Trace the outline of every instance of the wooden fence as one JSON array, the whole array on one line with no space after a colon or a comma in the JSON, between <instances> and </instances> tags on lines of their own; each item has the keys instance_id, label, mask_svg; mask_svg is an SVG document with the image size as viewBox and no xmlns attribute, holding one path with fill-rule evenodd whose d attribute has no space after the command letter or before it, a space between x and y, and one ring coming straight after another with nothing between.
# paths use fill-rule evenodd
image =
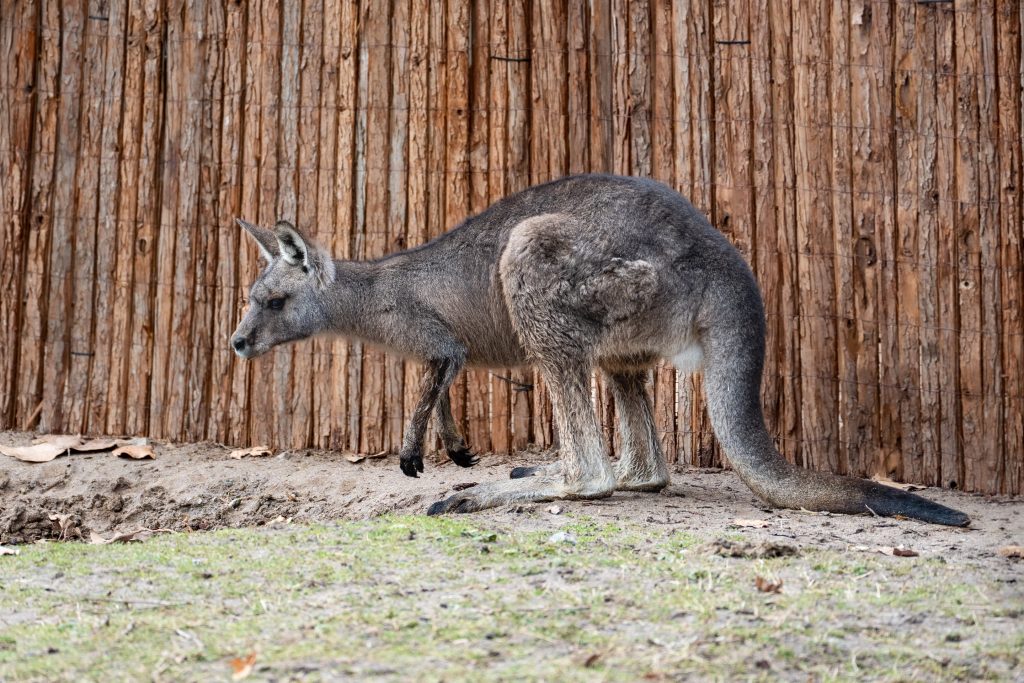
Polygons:
<instances>
[{"instance_id":1,"label":"wooden fence","mask_svg":"<svg viewBox=\"0 0 1024 683\"><path fill-rule=\"evenodd\" d=\"M374 257L423 242L507 193L567 173L593 170L658 177L690 197L751 261L765 294L770 338L764 396L770 426L785 454L806 466L991 492L1022 492L1024 480L1024 319L1022 315L1022 4L997 0L755 0L675 2L656 0L348 1L0 0L0 426L23 429L143 434L159 438L394 451L414 400L418 367L344 341L319 340L283 348L254 363L236 360L226 344L257 266L257 251L232 223L235 215L266 223L287 216L343 257ZM453 390L457 415L475 449L504 451L554 439L548 395L531 371L467 372ZM669 456L703 466L720 463L700 397L699 381L662 367L652 383L661 441ZM594 389L610 436L615 408L598 382Z\"/></svg>"}]
</instances>

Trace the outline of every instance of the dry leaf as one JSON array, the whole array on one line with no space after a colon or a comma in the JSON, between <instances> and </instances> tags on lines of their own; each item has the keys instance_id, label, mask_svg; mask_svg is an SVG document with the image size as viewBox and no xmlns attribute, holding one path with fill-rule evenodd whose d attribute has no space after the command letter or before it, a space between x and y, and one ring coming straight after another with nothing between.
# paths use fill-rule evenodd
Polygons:
<instances>
[{"instance_id":1,"label":"dry leaf","mask_svg":"<svg viewBox=\"0 0 1024 683\"><path fill-rule=\"evenodd\" d=\"M155 454L151 446L147 445L124 445L115 449L112 453L120 457L127 457L133 459L145 459L143 458L155 459Z\"/></svg>"},{"instance_id":2,"label":"dry leaf","mask_svg":"<svg viewBox=\"0 0 1024 683\"><path fill-rule=\"evenodd\" d=\"M92 452L108 450L118 446L125 445L126 441L118 439L91 439L83 442L72 449L78 452Z\"/></svg>"},{"instance_id":3,"label":"dry leaf","mask_svg":"<svg viewBox=\"0 0 1024 683\"><path fill-rule=\"evenodd\" d=\"M134 531L116 534L109 538L105 538L94 532L90 532L90 543L98 545L116 543L139 542L146 540L156 533L166 533L172 531L169 529L156 529L142 528Z\"/></svg>"},{"instance_id":4,"label":"dry leaf","mask_svg":"<svg viewBox=\"0 0 1024 683\"><path fill-rule=\"evenodd\" d=\"M64 449L77 449L82 443L82 439L80 435L69 435L47 434L38 437L33 440L33 444L49 444L60 447Z\"/></svg>"},{"instance_id":5,"label":"dry leaf","mask_svg":"<svg viewBox=\"0 0 1024 683\"><path fill-rule=\"evenodd\" d=\"M755 586L759 591L767 593L780 593L783 585L783 581L773 582L761 576L756 576L755 581Z\"/></svg>"},{"instance_id":6,"label":"dry leaf","mask_svg":"<svg viewBox=\"0 0 1024 683\"><path fill-rule=\"evenodd\" d=\"M902 545L894 547L884 547L878 548L878 551L884 554L899 557L915 557L919 555L917 552Z\"/></svg>"},{"instance_id":7,"label":"dry leaf","mask_svg":"<svg viewBox=\"0 0 1024 683\"><path fill-rule=\"evenodd\" d=\"M1014 559L1020 559L1024 558L1024 547L1016 545L1009 545L998 548L998 552L1002 557Z\"/></svg>"},{"instance_id":8,"label":"dry leaf","mask_svg":"<svg viewBox=\"0 0 1024 683\"><path fill-rule=\"evenodd\" d=\"M259 457L264 456L268 456L272 454L270 450L267 446L255 446L250 448L233 450L229 455L234 459L241 459L247 456Z\"/></svg>"},{"instance_id":9,"label":"dry leaf","mask_svg":"<svg viewBox=\"0 0 1024 683\"><path fill-rule=\"evenodd\" d=\"M602 655L601 653L593 653L586 658L583 662L583 667L590 668L594 666L600 659Z\"/></svg>"},{"instance_id":10,"label":"dry leaf","mask_svg":"<svg viewBox=\"0 0 1024 683\"><path fill-rule=\"evenodd\" d=\"M386 456L388 451L384 450L376 453L367 455L366 457L373 459L381 458Z\"/></svg>"},{"instance_id":11,"label":"dry leaf","mask_svg":"<svg viewBox=\"0 0 1024 683\"><path fill-rule=\"evenodd\" d=\"M770 525L766 520L750 519L735 519L730 525L736 527L755 528L766 528Z\"/></svg>"},{"instance_id":12,"label":"dry leaf","mask_svg":"<svg viewBox=\"0 0 1024 683\"><path fill-rule=\"evenodd\" d=\"M10 456L25 462L38 463L50 462L58 456L67 452L68 448L55 444L45 443L41 443L31 446L22 447L6 446L0 446L0 453Z\"/></svg>"},{"instance_id":13,"label":"dry leaf","mask_svg":"<svg viewBox=\"0 0 1024 683\"><path fill-rule=\"evenodd\" d=\"M366 456L355 454L346 454L345 459L351 463L358 463L364 460Z\"/></svg>"},{"instance_id":14,"label":"dry leaf","mask_svg":"<svg viewBox=\"0 0 1024 683\"><path fill-rule=\"evenodd\" d=\"M16 548L12 548L4 546L0 546L0 556L11 555L16 555L20 554L20 550Z\"/></svg>"},{"instance_id":15,"label":"dry leaf","mask_svg":"<svg viewBox=\"0 0 1024 683\"><path fill-rule=\"evenodd\" d=\"M912 484L896 482L883 475L876 475L871 479L875 482L886 486L910 492L924 489L926 487L923 486Z\"/></svg>"},{"instance_id":16,"label":"dry leaf","mask_svg":"<svg viewBox=\"0 0 1024 683\"><path fill-rule=\"evenodd\" d=\"M236 681L248 677L252 672L257 656L254 651L244 658L235 658L229 661L233 671L231 679Z\"/></svg>"}]
</instances>

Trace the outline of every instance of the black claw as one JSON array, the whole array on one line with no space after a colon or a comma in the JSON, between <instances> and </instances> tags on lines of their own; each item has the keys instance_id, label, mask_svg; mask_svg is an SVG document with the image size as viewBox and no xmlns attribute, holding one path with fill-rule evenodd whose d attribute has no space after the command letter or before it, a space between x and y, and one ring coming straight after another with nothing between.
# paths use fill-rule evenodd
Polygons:
<instances>
[{"instance_id":1,"label":"black claw","mask_svg":"<svg viewBox=\"0 0 1024 683\"><path fill-rule=\"evenodd\" d=\"M448 449L447 452L448 457L456 464L462 467L470 467L479 462L479 457L475 455L466 447L462 447L457 449Z\"/></svg>"},{"instance_id":2,"label":"black claw","mask_svg":"<svg viewBox=\"0 0 1024 683\"><path fill-rule=\"evenodd\" d=\"M524 466L522 467L516 467L511 470L510 475L510 479L526 478L535 475L538 469L536 466Z\"/></svg>"},{"instance_id":3,"label":"black claw","mask_svg":"<svg viewBox=\"0 0 1024 683\"><path fill-rule=\"evenodd\" d=\"M410 477L417 478L417 472L423 472L424 468L422 456L417 454L412 455L404 455L400 457L400 467L403 473Z\"/></svg>"}]
</instances>

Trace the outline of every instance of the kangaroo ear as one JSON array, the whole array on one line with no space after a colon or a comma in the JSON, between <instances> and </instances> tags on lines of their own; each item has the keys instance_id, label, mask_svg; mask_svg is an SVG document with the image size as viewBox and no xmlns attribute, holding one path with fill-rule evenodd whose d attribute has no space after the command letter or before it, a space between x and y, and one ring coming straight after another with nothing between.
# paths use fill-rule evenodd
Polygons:
<instances>
[{"instance_id":1,"label":"kangaroo ear","mask_svg":"<svg viewBox=\"0 0 1024 683\"><path fill-rule=\"evenodd\" d=\"M276 225L274 231L282 258L291 265L302 267L305 272L310 273L322 280L330 280L333 276L333 261L329 255L312 242L303 236L292 224L286 221L279 221Z\"/></svg>"},{"instance_id":2,"label":"kangaroo ear","mask_svg":"<svg viewBox=\"0 0 1024 683\"><path fill-rule=\"evenodd\" d=\"M269 264L278 258L279 252L278 241L273 231L248 222L239 218L235 220L243 229L253 237L257 244L263 257Z\"/></svg>"}]
</instances>

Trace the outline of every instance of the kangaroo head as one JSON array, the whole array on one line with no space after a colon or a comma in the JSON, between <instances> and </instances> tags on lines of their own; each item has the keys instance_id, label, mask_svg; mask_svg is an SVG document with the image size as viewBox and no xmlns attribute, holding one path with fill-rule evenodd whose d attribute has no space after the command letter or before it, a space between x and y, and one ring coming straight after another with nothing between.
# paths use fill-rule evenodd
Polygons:
<instances>
[{"instance_id":1,"label":"kangaroo head","mask_svg":"<svg viewBox=\"0 0 1024 683\"><path fill-rule=\"evenodd\" d=\"M251 358L261 355L277 345L309 337L325 328L326 314L324 305L325 289L334 277L334 262L329 255L303 236L294 226L285 221L278 222L274 229L270 230L239 219L238 224L254 238L266 262L265 267L250 288L248 305L243 318L231 338L231 344L236 354L243 358Z\"/></svg>"}]
</instances>

